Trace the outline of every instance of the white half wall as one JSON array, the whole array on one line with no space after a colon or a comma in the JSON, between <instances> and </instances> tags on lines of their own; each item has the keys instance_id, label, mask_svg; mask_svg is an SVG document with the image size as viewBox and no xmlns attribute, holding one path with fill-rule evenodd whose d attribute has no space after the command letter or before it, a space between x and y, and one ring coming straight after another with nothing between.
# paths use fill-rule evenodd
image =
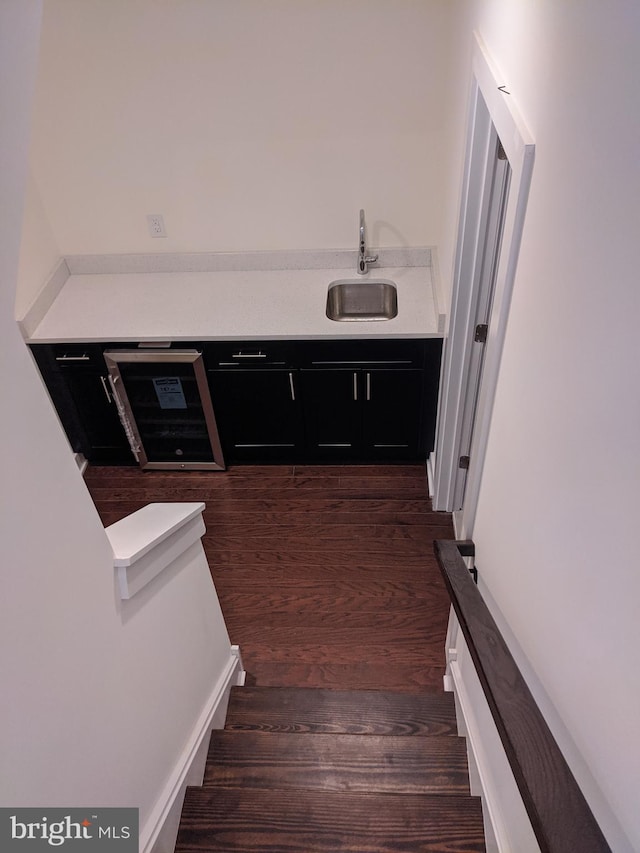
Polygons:
<instances>
[{"instance_id":1,"label":"white half wall","mask_svg":"<svg viewBox=\"0 0 640 853\"><path fill-rule=\"evenodd\" d=\"M0 710L0 801L3 806L130 806L140 808L140 825L146 827L228 664L231 648L208 569L199 542L129 602L121 602L117 593L111 549L63 433L14 320L14 304L25 193L30 106L35 75L41 7L39 0L3 0L0 7L0 199L0 360L4 367L2 390L0 547L2 551L2 595L0 599L0 681L4 687Z\"/></svg>"},{"instance_id":2,"label":"white half wall","mask_svg":"<svg viewBox=\"0 0 640 853\"><path fill-rule=\"evenodd\" d=\"M164 3L150 0L46 0L36 100L32 166L47 217L63 256L81 253L231 251L312 248L356 248L359 208L366 209L369 241L372 246L419 246L439 244L444 185L442 161L448 149L447 124L451 4L442 0L312 0L219 0ZM163 214L168 237L153 239L147 232L146 214Z\"/></svg>"},{"instance_id":3,"label":"white half wall","mask_svg":"<svg viewBox=\"0 0 640 853\"><path fill-rule=\"evenodd\" d=\"M640 112L637 47L640 36L640 6L634 1L559 3L555 0L468 0L458 20L459 63L468 67L472 30L477 30L504 76L504 83L536 140L536 158L474 530L478 569L500 627L515 642L514 654L615 853L640 850L640 813L637 807L637 776L640 763L640 669L633 662L633 651L640 643L637 603L640 599L640 577L636 565L636 520L640 511L640 462L634 448L640 422L637 366L640 361L640 290L637 283Z\"/></svg>"}]
</instances>

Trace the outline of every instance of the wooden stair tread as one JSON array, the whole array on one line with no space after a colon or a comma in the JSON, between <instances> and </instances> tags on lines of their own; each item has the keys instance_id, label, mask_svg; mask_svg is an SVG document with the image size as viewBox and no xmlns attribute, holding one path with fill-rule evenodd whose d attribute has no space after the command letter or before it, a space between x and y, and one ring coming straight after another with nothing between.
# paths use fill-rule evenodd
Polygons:
<instances>
[{"instance_id":1,"label":"wooden stair tread","mask_svg":"<svg viewBox=\"0 0 640 853\"><path fill-rule=\"evenodd\" d=\"M292 796L284 796L279 791L218 789L212 792L190 787L187 792L175 853L242 853L270 851L281 853L374 853L482 853L485 849L480 798L418 795L386 795L301 791Z\"/></svg>"},{"instance_id":2,"label":"wooden stair tread","mask_svg":"<svg viewBox=\"0 0 640 853\"><path fill-rule=\"evenodd\" d=\"M385 793L442 793L454 795L469 795L469 785L465 739L445 736L415 738L369 735L297 734L223 730L213 731L203 785L205 789L220 787L291 789L315 789L341 791L365 791Z\"/></svg>"},{"instance_id":3,"label":"wooden stair tread","mask_svg":"<svg viewBox=\"0 0 640 853\"><path fill-rule=\"evenodd\" d=\"M232 688L225 729L238 731L257 730L266 732L315 733L409 736L457 735L455 708L452 694L420 694L396 693L367 690L340 690L305 688L273 688L254 686Z\"/></svg>"}]
</instances>

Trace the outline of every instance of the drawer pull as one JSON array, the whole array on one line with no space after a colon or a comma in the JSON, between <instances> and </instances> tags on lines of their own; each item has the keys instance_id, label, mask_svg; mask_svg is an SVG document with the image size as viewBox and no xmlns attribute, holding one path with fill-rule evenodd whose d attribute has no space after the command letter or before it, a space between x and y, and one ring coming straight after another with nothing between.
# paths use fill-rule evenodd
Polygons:
<instances>
[{"instance_id":1,"label":"drawer pull","mask_svg":"<svg viewBox=\"0 0 640 853\"><path fill-rule=\"evenodd\" d=\"M70 356L66 355L60 356L56 356L55 360L59 362L68 362L91 361L91 356L84 354L80 356Z\"/></svg>"},{"instance_id":2,"label":"drawer pull","mask_svg":"<svg viewBox=\"0 0 640 853\"><path fill-rule=\"evenodd\" d=\"M362 366L367 365L400 365L413 364L413 361L409 359L383 360L336 360L312 361L311 366L329 366L352 365L358 365Z\"/></svg>"},{"instance_id":3,"label":"drawer pull","mask_svg":"<svg viewBox=\"0 0 640 853\"><path fill-rule=\"evenodd\" d=\"M234 444L235 448L245 449L256 448L291 448L296 446L292 443L247 443L243 444Z\"/></svg>"},{"instance_id":4,"label":"drawer pull","mask_svg":"<svg viewBox=\"0 0 640 853\"><path fill-rule=\"evenodd\" d=\"M291 399L294 403L296 399L295 395L295 391L293 377L293 373L289 371L289 380L291 396Z\"/></svg>"},{"instance_id":5,"label":"drawer pull","mask_svg":"<svg viewBox=\"0 0 640 853\"><path fill-rule=\"evenodd\" d=\"M217 363L217 366L221 368L228 367L240 367L239 362L229 362L221 361ZM283 361L269 361L268 364L272 366L283 366L287 363ZM212 368L207 368L210 370Z\"/></svg>"},{"instance_id":6,"label":"drawer pull","mask_svg":"<svg viewBox=\"0 0 640 853\"><path fill-rule=\"evenodd\" d=\"M232 354L232 358L237 359L247 359L266 358L266 353L259 352L255 353L243 353L241 352Z\"/></svg>"}]
</instances>

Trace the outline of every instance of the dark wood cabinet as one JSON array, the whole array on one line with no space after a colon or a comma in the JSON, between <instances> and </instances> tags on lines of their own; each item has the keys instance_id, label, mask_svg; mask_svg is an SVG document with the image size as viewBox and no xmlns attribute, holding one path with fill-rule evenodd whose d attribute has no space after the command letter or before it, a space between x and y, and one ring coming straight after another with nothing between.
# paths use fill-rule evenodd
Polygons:
<instances>
[{"instance_id":1,"label":"dark wood cabinet","mask_svg":"<svg viewBox=\"0 0 640 853\"><path fill-rule=\"evenodd\" d=\"M290 369L251 369L240 368L208 370L208 378L213 404L224 454L227 462L254 461L284 461L298 459L303 453L303 436L297 390L297 371Z\"/></svg>"},{"instance_id":2,"label":"dark wood cabinet","mask_svg":"<svg viewBox=\"0 0 640 853\"><path fill-rule=\"evenodd\" d=\"M135 464L128 440L122 427L108 381L108 372L103 356L103 345L71 345L32 345L32 351L73 450L84 455L88 460L97 464Z\"/></svg>"},{"instance_id":3,"label":"dark wood cabinet","mask_svg":"<svg viewBox=\"0 0 640 853\"><path fill-rule=\"evenodd\" d=\"M370 458L399 459L416 459L424 445L422 432L423 372L416 369L400 370L367 370L362 372L363 399L362 453Z\"/></svg>"},{"instance_id":4,"label":"dark wood cabinet","mask_svg":"<svg viewBox=\"0 0 640 853\"><path fill-rule=\"evenodd\" d=\"M442 344L441 338L418 340L336 340L173 343L172 348L192 348L202 352L220 439L226 462L365 462L425 459L433 448ZM104 350L117 348L131 349L132 344L34 344L31 348L73 448L98 464L135 464L109 385Z\"/></svg>"},{"instance_id":5,"label":"dark wood cabinet","mask_svg":"<svg viewBox=\"0 0 640 853\"><path fill-rule=\"evenodd\" d=\"M422 446L421 438L423 375L422 370L371 370L338 368L331 370L302 371L301 380L308 453L312 458L334 460L375 460L416 459Z\"/></svg>"},{"instance_id":6,"label":"dark wood cabinet","mask_svg":"<svg viewBox=\"0 0 640 853\"><path fill-rule=\"evenodd\" d=\"M362 407L359 396L360 392L359 388L360 384L358 371L350 368L303 370L300 374L307 456L312 459L332 461L352 460L361 454Z\"/></svg>"},{"instance_id":7,"label":"dark wood cabinet","mask_svg":"<svg viewBox=\"0 0 640 853\"><path fill-rule=\"evenodd\" d=\"M261 462L294 461L304 454L304 438L302 427L294 343L290 341L248 341L244 342L211 342L202 344L207 368L208 381L225 458L229 462Z\"/></svg>"},{"instance_id":8,"label":"dark wood cabinet","mask_svg":"<svg viewBox=\"0 0 640 853\"><path fill-rule=\"evenodd\" d=\"M362 461L414 460L426 457L433 445L442 341L435 339L427 341L323 341L303 343L300 348L301 384L308 454L315 459Z\"/></svg>"}]
</instances>

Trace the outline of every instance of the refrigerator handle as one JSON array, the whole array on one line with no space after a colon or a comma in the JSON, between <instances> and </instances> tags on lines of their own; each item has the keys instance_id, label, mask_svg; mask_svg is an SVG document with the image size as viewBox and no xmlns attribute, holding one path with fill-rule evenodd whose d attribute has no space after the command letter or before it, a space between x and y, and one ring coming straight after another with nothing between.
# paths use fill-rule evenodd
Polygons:
<instances>
[{"instance_id":1,"label":"refrigerator handle","mask_svg":"<svg viewBox=\"0 0 640 853\"><path fill-rule=\"evenodd\" d=\"M122 425L128 440L130 448L134 457L138 463L141 450L137 437L130 421L127 416L125 408L120 398L116 389L116 384L118 377L113 377L110 373L108 379L112 394L118 413Z\"/></svg>"}]
</instances>

